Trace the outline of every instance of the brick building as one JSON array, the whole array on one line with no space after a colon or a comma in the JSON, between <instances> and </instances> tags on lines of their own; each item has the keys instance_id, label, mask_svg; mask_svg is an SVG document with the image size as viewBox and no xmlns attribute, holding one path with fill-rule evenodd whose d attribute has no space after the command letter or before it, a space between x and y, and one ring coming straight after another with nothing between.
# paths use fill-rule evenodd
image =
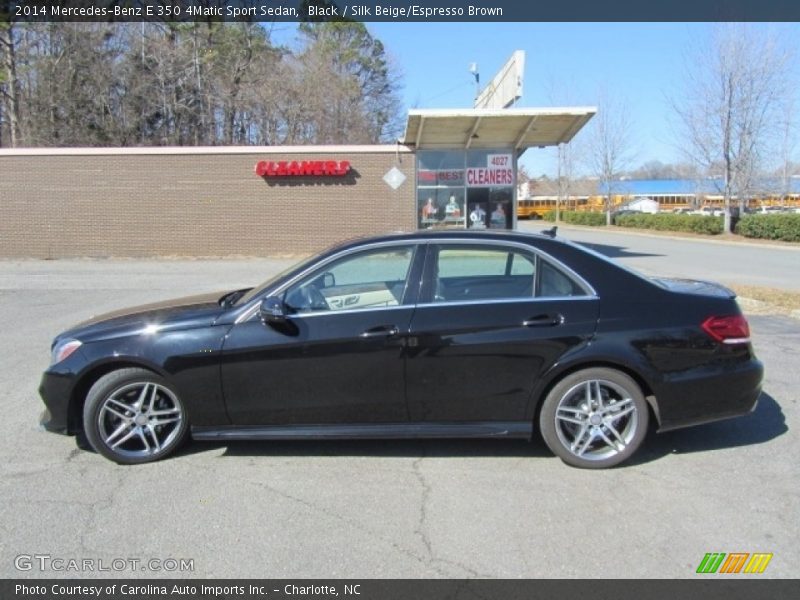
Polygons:
<instances>
[{"instance_id":1,"label":"brick building","mask_svg":"<svg viewBox=\"0 0 800 600\"><path fill-rule=\"evenodd\" d=\"M369 146L79 148L0 149L0 257L15 258L198 256L249 256L310 253L347 237L427 227L515 227L517 159L525 149L568 142L594 113L592 108L566 109L467 109L459 111L427 110L410 111L404 138L393 145Z\"/></svg>"}]
</instances>

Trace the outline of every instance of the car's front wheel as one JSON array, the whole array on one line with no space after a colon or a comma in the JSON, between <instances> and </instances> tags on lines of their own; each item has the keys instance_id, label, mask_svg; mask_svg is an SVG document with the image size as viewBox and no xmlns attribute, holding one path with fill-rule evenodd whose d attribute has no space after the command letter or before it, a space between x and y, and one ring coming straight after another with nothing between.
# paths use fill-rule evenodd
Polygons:
<instances>
[{"instance_id":1,"label":"car's front wheel","mask_svg":"<svg viewBox=\"0 0 800 600\"><path fill-rule=\"evenodd\" d=\"M540 428L544 439L550 450L566 463L577 467L598 469L614 466L628 459L639 447L646 436L649 417L647 403L640 388L634 380L626 374L610 368L589 368L570 374L555 385L545 399L540 415Z\"/></svg>"},{"instance_id":2,"label":"car's front wheel","mask_svg":"<svg viewBox=\"0 0 800 600\"><path fill-rule=\"evenodd\" d=\"M176 449L185 438L188 430L188 420L185 409L177 394L163 378L152 372L137 368L126 368L111 372L98 379L88 392L83 412L84 431L87 439L96 451L111 460L121 464L136 464L150 462L165 457Z\"/></svg>"}]
</instances>

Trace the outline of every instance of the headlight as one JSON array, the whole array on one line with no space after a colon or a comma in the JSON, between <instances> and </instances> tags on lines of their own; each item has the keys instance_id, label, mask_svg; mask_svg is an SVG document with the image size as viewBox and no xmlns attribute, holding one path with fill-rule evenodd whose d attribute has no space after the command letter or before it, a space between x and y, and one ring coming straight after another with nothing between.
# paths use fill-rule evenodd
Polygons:
<instances>
[{"instance_id":1,"label":"headlight","mask_svg":"<svg viewBox=\"0 0 800 600\"><path fill-rule=\"evenodd\" d=\"M65 339L60 341L52 348L51 366L59 363L67 358L81 346L82 342L72 339Z\"/></svg>"}]
</instances>

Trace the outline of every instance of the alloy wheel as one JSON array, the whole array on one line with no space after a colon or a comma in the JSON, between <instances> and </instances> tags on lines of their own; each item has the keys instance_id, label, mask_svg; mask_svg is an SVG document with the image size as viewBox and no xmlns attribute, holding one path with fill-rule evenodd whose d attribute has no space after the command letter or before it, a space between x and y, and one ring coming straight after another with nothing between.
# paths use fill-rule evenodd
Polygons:
<instances>
[{"instance_id":1,"label":"alloy wheel","mask_svg":"<svg viewBox=\"0 0 800 600\"><path fill-rule=\"evenodd\" d=\"M154 458L173 446L175 439L181 435L184 410L176 395L165 386L149 381L142 381L127 384L115 390L104 399L97 414L98 432L104 445L113 453L122 457L135 459Z\"/></svg>"},{"instance_id":2,"label":"alloy wheel","mask_svg":"<svg viewBox=\"0 0 800 600\"><path fill-rule=\"evenodd\" d=\"M639 416L632 392L611 381L599 379L589 379L581 382L568 389L559 400L555 413L555 430L561 444L575 457L590 461L605 461L624 451L635 438L639 424Z\"/></svg>"}]
</instances>

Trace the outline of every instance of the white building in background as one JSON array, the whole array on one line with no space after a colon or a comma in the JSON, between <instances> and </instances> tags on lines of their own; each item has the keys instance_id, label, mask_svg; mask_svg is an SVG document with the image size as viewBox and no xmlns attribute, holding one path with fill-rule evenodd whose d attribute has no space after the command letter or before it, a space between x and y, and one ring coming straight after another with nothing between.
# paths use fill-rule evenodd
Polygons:
<instances>
[{"instance_id":1,"label":"white building in background","mask_svg":"<svg viewBox=\"0 0 800 600\"><path fill-rule=\"evenodd\" d=\"M619 209L626 210L636 211L649 214L654 214L659 212L659 203L654 199L647 197L635 197L635 198L625 203L619 207Z\"/></svg>"}]
</instances>

